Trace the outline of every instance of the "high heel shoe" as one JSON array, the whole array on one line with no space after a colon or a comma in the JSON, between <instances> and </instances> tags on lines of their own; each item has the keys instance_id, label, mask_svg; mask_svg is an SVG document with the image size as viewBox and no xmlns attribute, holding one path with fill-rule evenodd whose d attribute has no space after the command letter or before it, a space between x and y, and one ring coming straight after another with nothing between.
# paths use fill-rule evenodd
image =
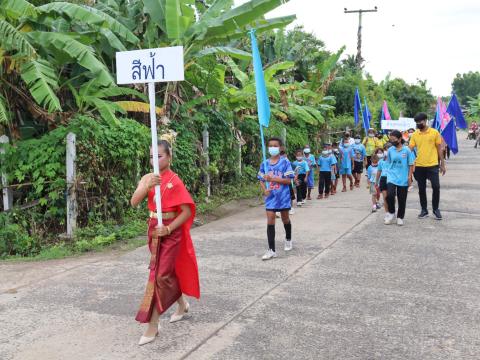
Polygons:
<instances>
[{"instance_id":1,"label":"high heel shoe","mask_svg":"<svg viewBox=\"0 0 480 360\"><path fill-rule=\"evenodd\" d=\"M157 331L155 335L152 337L141 336L141 337L138 344L140 346L147 344L154 341L157 336L158 336L160 325L158 325Z\"/></svg>"},{"instance_id":2,"label":"high heel shoe","mask_svg":"<svg viewBox=\"0 0 480 360\"><path fill-rule=\"evenodd\" d=\"M172 323L174 323L183 320L185 316L189 311L189 303L187 302L185 302L186 304L184 313L180 315L174 313L171 317L169 322Z\"/></svg>"}]
</instances>

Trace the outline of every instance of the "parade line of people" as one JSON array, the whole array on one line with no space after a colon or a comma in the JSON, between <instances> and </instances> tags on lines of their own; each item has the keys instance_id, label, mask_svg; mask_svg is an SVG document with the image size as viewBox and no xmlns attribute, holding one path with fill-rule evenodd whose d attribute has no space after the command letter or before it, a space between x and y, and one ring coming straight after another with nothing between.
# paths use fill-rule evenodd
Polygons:
<instances>
[{"instance_id":1,"label":"parade line of people","mask_svg":"<svg viewBox=\"0 0 480 360\"><path fill-rule=\"evenodd\" d=\"M268 249L261 259L269 260L277 257L275 242L275 219L280 216L285 229L285 252L293 249L291 214L294 214L293 201L299 208L312 199L311 194L314 187L314 172L318 172L319 183L317 200L323 199L336 194L339 181L341 179L341 192L345 192L349 189L360 188L362 175L366 169L367 188L371 196L372 213L381 209L380 198L383 197L385 213L384 224L389 225L395 223L399 226L403 226L408 192L412 185L413 178L417 180L421 210L418 218L423 219L429 216L426 193L427 179L431 183L433 192L432 199L432 212L435 220L443 220L439 207L440 195L439 174L445 175L444 143L439 132L428 126L427 115L419 112L415 117L417 130L409 129L406 136L396 129L387 134L376 133L375 129L369 129L363 142L358 134L353 139L347 131L339 143L324 143L322 153L316 158L312 153L309 145L295 151L295 160L290 162L286 154L286 150L281 138L273 137L267 140L269 158L260 165L258 176L264 195L267 221L267 235Z\"/></svg>"},{"instance_id":2,"label":"parade line of people","mask_svg":"<svg viewBox=\"0 0 480 360\"><path fill-rule=\"evenodd\" d=\"M268 260L277 257L275 242L275 222L277 215L281 218L285 231L285 252L293 249L291 216L293 212L293 201L299 207L312 200L312 191L314 187L314 171L318 171L319 179L317 200L324 199L335 194L341 178L341 192L360 187L362 174L366 168L368 190L371 196L373 213L380 209L380 195L383 195L386 215L384 221L386 225L392 224L403 225L408 190L414 176L418 183L421 211L418 218L428 217L426 193L426 180L430 180L433 189L432 208L435 219L442 220L439 208L440 190L439 173L445 174L442 140L437 130L427 127L427 114L421 113L415 117L418 129L411 133L407 147L403 134L395 130L386 135L376 134L374 129L369 129L363 143L358 135L352 139L349 132L345 133L340 143L324 144L321 154L316 158L308 145L296 151L293 163L288 159L281 139L274 137L267 140L269 159L261 163L258 178L265 197L268 249L261 259ZM197 261L190 231L195 215L195 204L179 176L171 170L172 154L171 144L162 139L158 144L158 163L160 175L150 173L142 177L131 199L131 204L134 208L147 198L149 212L148 229L148 245L150 252L147 283L144 296L136 317L136 321L149 324L138 345L144 345L154 341L158 334L159 317L175 303L179 305L170 319L171 323L183 320L191 308L183 295L200 298L200 288ZM162 224L158 222L154 198L156 185L160 186L162 213ZM153 152L150 148L150 161L153 166Z\"/></svg>"}]
</instances>

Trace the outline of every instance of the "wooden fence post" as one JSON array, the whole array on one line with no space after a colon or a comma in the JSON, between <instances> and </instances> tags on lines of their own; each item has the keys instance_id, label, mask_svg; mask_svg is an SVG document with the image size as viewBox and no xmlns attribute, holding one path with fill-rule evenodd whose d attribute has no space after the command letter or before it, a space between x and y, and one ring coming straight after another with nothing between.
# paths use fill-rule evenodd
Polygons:
<instances>
[{"instance_id":1,"label":"wooden fence post","mask_svg":"<svg viewBox=\"0 0 480 360\"><path fill-rule=\"evenodd\" d=\"M76 137L74 133L68 133L67 137L66 152L66 165L67 175L66 179L67 187L67 236L71 238L76 227L77 213L76 188Z\"/></svg>"},{"instance_id":2,"label":"wooden fence post","mask_svg":"<svg viewBox=\"0 0 480 360\"><path fill-rule=\"evenodd\" d=\"M283 144L285 147L286 149L287 143L287 131L286 127L283 127L281 130L281 137Z\"/></svg>"},{"instance_id":3,"label":"wooden fence post","mask_svg":"<svg viewBox=\"0 0 480 360\"><path fill-rule=\"evenodd\" d=\"M237 173L238 177L241 177L242 175L242 143L240 142L238 142L238 169Z\"/></svg>"},{"instance_id":4,"label":"wooden fence post","mask_svg":"<svg viewBox=\"0 0 480 360\"><path fill-rule=\"evenodd\" d=\"M4 211L6 211L10 210L13 206L13 196L12 189L8 187L7 175L5 172L4 168L2 166L1 181L2 187L3 207ZM2 144L7 144L9 143L9 139L6 135L2 135L0 138L0 153L3 154L5 153L4 145Z\"/></svg>"},{"instance_id":5,"label":"wooden fence post","mask_svg":"<svg viewBox=\"0 0 480 360\"><path fill-rule=\"evenodd\" d=\"M210 197L211 195L210 175L209 172L209 137L208 126L204 124L204 128L202 132L203 142L203 154L205 158L205 175L204 179L205 185L207 192L207 197Z\"/></svg>"}]
</instances>

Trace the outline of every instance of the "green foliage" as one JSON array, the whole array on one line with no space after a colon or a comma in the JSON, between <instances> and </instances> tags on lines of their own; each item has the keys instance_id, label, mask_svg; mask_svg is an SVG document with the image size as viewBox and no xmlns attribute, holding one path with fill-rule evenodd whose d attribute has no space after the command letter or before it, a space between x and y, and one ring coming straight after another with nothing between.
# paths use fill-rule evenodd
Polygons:
<instances>
[{"instance_id":1,"label":"green foliage","mask_svg":"<svg viewBox=\"0 0 480 360\"><path fill-rule=\"evenodd\" d=\"M462 74L457 74L452 83L452 89L456 94L460 103L465 107L468 103L469 97L476 98L480 93L480 72L477 71L475 72L470 71L470 72Z\"/></svg>"},{"instance_id":2,"label":"green foliage","mask_svg":"<svg viewBox=\"0 0 480 360\"><path fill-rule=\"evenodd\" d=\"M30 236L23 225L17 222L17 219L12 214L4 213L0 213L0 259L12 255L28 256L39 250L38 239Z\"/></svg>"}]
</instances>

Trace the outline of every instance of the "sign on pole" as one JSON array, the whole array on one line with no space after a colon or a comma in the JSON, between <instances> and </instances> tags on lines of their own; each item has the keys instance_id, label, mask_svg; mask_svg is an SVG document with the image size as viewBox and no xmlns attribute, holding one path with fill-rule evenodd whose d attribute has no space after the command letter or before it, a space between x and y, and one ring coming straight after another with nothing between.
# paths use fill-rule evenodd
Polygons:
<instances>
[{"instance_id":1,"label":"sign on pole","mask_svg":"<svg viewBox=\"0 0 480 360\"><path fill-rule=\"evenodd\" d=\"M398 120L382 120L381 123L381 128L384 130L394 130L405 131L411 128L415 129L416 128L416 124L414 119L412 118L404 118L402 117Z\"/></svg>"},{"instance_id":2,"label":"sign on pole","mask_svg":"<svg viewBox=\"0 0 480 360\"><path fill-rule=\"evenodd\" d=\"M154 174L159 175L157 136L157 125L155 109L155 82L184 81L184 67L183 46L177 46L175 47L159 48L129 51L116 53L117 84L148 83L152 145ZM155 199L158 221L158 225L162 225L162 215L160 186L155 186Z\"/></svg>"}]
</instances>

